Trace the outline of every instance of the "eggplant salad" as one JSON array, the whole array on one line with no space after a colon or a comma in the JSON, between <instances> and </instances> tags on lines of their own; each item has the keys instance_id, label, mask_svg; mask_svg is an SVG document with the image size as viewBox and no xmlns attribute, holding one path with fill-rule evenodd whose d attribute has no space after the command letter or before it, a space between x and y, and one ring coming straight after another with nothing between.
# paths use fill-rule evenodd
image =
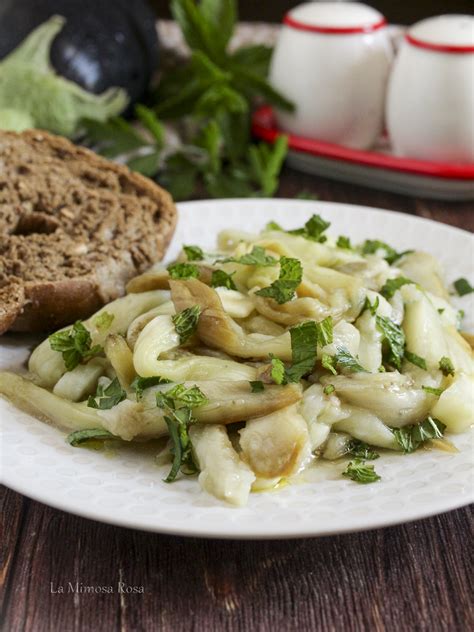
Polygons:
<instances>
[{"instance_id":1,"label":"eggplant salad","mask_svg":"<svg viewBox=\"0 0 474 632\"><path fill-rule=\"evenodd\" d=\"M278 488L328 460L342 463L341 474L359 485L381 481L373 462L386 450L407 454L423 448L457 451L445 434L465 432L473 422L474 360L471 347L460 332L461 315L451 304L436 258L419 251L398 252L385 243L374 239L355 246L346 235L334 238L326 233L330 223L314 214L303 227L288 230L271 221L258 235L231 229L220 232L215 252L205 252L199 245L185 244L177 260L169 265L158 264L128 283L127 295L110 303L88 319L52 334L31 353L28 374L0 373L0 392L20 407L70 432L66 440L73 446L150 442L162 438L156 455L167 484L187 475L196 475L202 489L231 505L246 505L250 492Z\"/></svg>"}]
</instances>

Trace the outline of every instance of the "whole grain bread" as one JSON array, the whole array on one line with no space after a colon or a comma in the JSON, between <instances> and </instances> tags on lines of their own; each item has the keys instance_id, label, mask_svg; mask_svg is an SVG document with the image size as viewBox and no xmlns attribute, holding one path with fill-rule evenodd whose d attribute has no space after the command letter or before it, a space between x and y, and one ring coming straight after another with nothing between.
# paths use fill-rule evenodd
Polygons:
<instances>
[{"instance_id":1,"label":"whole grain bread","mask_svg":"<svg viewBox=\"0 0 474 632\"><path fill-rule=\"evenodd\" d=\"M177 218L176 209L169 194L152 181L104 159L93 152L76 146L65 139L37 130L30 130L20 134L0 131L0 334L8 330L21 331L38 331L51 330L88 316L99 307L123 294L126 282L162 258L173 234Z\"/></svg>"}]
</instances>

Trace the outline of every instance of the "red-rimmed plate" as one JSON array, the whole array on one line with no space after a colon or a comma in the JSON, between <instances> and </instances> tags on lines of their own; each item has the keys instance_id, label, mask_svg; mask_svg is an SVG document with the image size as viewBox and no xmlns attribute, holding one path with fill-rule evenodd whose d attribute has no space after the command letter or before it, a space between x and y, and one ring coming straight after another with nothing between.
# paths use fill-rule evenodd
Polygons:
<instances>
[{"instance_id":1,"label":"red-rimmed plate","mask_svg":"<svg viewBox=\"0 0 474 632\"><path fill-rule=\"evenodd\" d=\"M372 151L359 150L291 134L286 134L289 139L289 149L288 162L292 167L308 173L402 194L449 200L474 200L474 164L454 164L423 161L395 156L390 151L390 146L384 138ZM284 132L277 127L271 108L264 105L254 113L252 131L255 136L271 143Z\"/></svg>"}]
</instances>

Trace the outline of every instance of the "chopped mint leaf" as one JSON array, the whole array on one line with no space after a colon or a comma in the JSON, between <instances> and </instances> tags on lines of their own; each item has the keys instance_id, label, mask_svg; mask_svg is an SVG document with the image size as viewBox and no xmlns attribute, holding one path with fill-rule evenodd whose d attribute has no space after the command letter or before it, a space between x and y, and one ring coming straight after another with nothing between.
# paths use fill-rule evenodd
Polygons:
<instances>
[{"instance_id":1,"label":"chopped mint leaf","mask_svg":"<svg viewBox=\"0 0 474 632\"><path fill-rule=\"evenodd\" d=\"M331 316L327 316L322 322L316 323L317 337L317 343L319 347L323 347L333 342L333 321Z\"/></svg>"},{"instance_id":2,"label":"chopped mint leaf","mask_svg":"<svg viewBox=\"0 0 474 632\"><path fill-rule=\"evenodd\" d=\"M179 336L180 340L180 344L185 344L195 332L197 328L201 311L200 305L194 305L193 307L187 308L173 316L172 317L173 324L175 325L175 329Z\"/></svg>"},{"instance_id":3,"label":"chopped mint leaf","mask_svg":"<svg viewBox=\"0 0 474 632\"><path fill-rule=\"evenodd\" d=\"M398 290L404 285L414 283L409 279L403 276L387 280L383 286L380 291L381 295L388 299L392 298L397 290Z\"/></svg>"},{"instance_id":4,"label":"chopped mint leaf","mask_svg":"<svg viewBox=\"0 0 474 632\"><path fill-rule=\"evenodd\" d=\"M188 263L174 263L169 265L167 269L172 279L182 279L199 278L199 269L197 265Z\"/></svg>"},{"instance_id":5,"label":"chopped mint leaf","mask_svg":"<svg viewBox=\"0 0 474 632\"><path fill-rule=\"evenodd\" d=\"M459 278L453 284L455 289L459 296L463 296L468 294L474 292L474 289L466 278Z\"/></svg>"},{"instance_id":6,"label":"chopped mint leaf","mask_svg":"<svg viewBox=\"0 0 474 632\"><path fill-rule=\"evenodd\" d=\"M101 332L103 332L109 329L115 317L115 315L105 311L98 315L93 322L94 326Z\"/></svg>"},{"instance_id":7,"label":"chopped mint leaf","mask_svg":"<svg viewBox=\"0 0 474 632\"><path fill-rule=\"evenodd\" d=\"M307 239L321 243L327 240L327 237L323 234L331 224L327 222L315 213L305 224L303 228L286 231L290 234L299 235Z\"/></svg>"},{"instance_id":8,"label":"chopped mint leaf","mask_svg":"<svg viewBox=\"0 0 474 632\"><path fill-rule=\"evenodd\" d=\"M257 291L256 295L274 299L278 304L282 304L291 300L295 295L296 290L301 282L303 273L301 264L299 260L285 257L281 257L280 262L280 269L279 278L269 286Z\"/></svg>"},{"instance_id":9,"label":"chopped mint leaf","mask_svg":"<svg viewBox=\"0 0 474 632\"><path fill-rule=\"evenodd\" d=\"M94 428L92 429L88 429L76 431L69 434L66 438L66 440L71 446L76 447L80 445L89 441L95 441L111 439L117 438L107 430L100 428Z\"/></svg>"},{"instance_id":10,"label":"chopped mint leaf","mask_svg":"<svg viewBox=\"0 0 474 632\"><path fill-rule=\"evenodd\" d=\"M351 243L349 237L340 235L338 238L336 244L337 247L343 249L352 249Z\"/></svg>"},{"instance_id":11,"label":"chopped mint leaf","mask_svg":"<svg viewBox=\"0 0 474 632\"><path fill-rule=\"evenodd\" d=\"M427 393L435 395L439 397L444 391L444 389L442 388L437 388L423 385L422 388Z\"/></svg>"},{"instance_id":12,"label":"chopped mint leaf","mask_svg":"<svg viewBox=\"0 0 474 632\"><path fill-rule=\"evenodd\" d=\"M378 329L384 336L384 340L387 344L388 348L386 355L386 361L400 370L401 366L401 362L404 355L405 341L405 336L402 329L392 321L389 318L377 315L376 318L376 324Z\"/></svg>"},{"instance_id":13,"label":"chopped mint leaf","mask_svg":"<svg viewBox=\"0 0 474 632\"><path fill-rule=\"evenodd\" d=\"M234 273L230 274L227 273L223 270L213 270L211 278L211 286L215 288L218 287L224 287L233 290L238 290L232 278Z\"/></svg>"},{"instance_id":14,"label":"chopped mint leaf","mask_svg":"<svg viewBox=\"0 0 474 632\"><path fill-rule=\"evenodd\" d=\"M292 355L292 365L286 369L285 374L286 381L297 383L305 375L311 372L315 364L317 356L318 332L318 325L322 325L312 321L307 321L290 328Z\"/></svg>"},{"instance_id":15,"label":"chopped mint leaf","mask_svg":"<svg viewBox=\"0 0 474 632\"><path fill-rule=\"evenodd\" d=\"M374 460L379 458L379 454L373 450L371 446L361 441L354 439L350 441L349 448L349 453L357 459L368 460Z\"/></svg>"},{"instance_id":16,"label":"chopped mint leaf","mask_svg":"<svg viewBox=\"0 0 474 632\"><path fill-rule=\"evenodd\" d=\"M194 261L202 261L205 257L203 250L199 246L191 245L186 245L182 247L187 257L187 261L191 262Z\"/></svg>"},{"instance_id":17,"label":"chopped mint leaf","mask_svg":"<svg viewBox=\"0 0 474 632\"><path fill-rule=\"evenodd\" d=\"M207 398L197 386L187 388L182 384L177 384L174 387L167 391L161 391L156 393L157 406L161 408L173 405L176 409L177 405L190 407L191 408L198 407L207 404L208 402Z\"/></svg>"},{"instance_id":18,"label":"chopped mint leaf","mask_svg":"<svg viewBox=\"0 0 474 632\"><path fill-rule=\"evenodd\" d=\"M399 253L386 243L379 240L366 240L362 247L362 254L377 254L381 250L385 252L385 260L391 265L400 258L404 255L414 251L410 250L404 251Z\"/></svg>"},{"instance_id":19,"label":"chopped mint leaf","mask_svg":"<svg viewBox=\"0 0 474 632\"><path fill-rule=\"evenodd\" d=\"M117 377L115 377L109 385L105 387L99 384L95 396L89 396L87 406L92 408L104 410L110 409L121 402L126 398L126 392L123 390Z\"/></svg>"},{"instance_id":20,"label":"chopped mint leaf","mask_svg":"<svg viewBox=\"0 0 474 632\"><path fill-rule=\"evenodd\" d=\"M323 367L324 368L330 371L332 374L337 375L336 364L336 362L335 357L330 355L326 353L323 353L321 359L321 363Z\"/></svg>"},{"instance_id":21,"label":"chopped mint leaf","mask_svg":"<svg viewBox=\"0 0 474 632\"><path fill-rule=\"evenodd\" d=\"M455 369L453 364L449 357L443 356L439 361L439 368L445 376L452 375L453 377L455 373Z\"/></svg>"},{"instance_id":22,"label":"chopped mint leaf","mask_svg":"<svg viewBox=\"0 0 474 632\"><path fill-rule=\"evenodd\" d=\"M156 402L158 407L164 410L164 418L168 428L172 444L170 450L173 457L173 461L171 469L164 482L174 482L180 470L185 474L195 474L198 470L193 458L191 440L189 436L189 427L196 421L192 413L193 408L207 404L208 400L197 386L187 388L182 384L178 384L166 392L160 392L156 394Z\"/></svg>"},{"instance_id":23,"label":"chopped mint leaf","mask_svg":"<svg viewBox=\"0 0 474 632\"><path fill-rule=\"evenodd\" d=\"M280 385L284 383L285 379L285 365L279 358L273 357L271 359L271 377L274 383Z\"/></svg>"},{"instance_id":24,"label":"chopped mint leaf","mask_svg":"<svg viewBox=\"0 0 474 632\"><path fill-rule=\"evenodd\" d=\"M346 469L343 473L343 475L360 484L367 484L375 482L382 478L376 473L373 465L367 465L364 460L356 459L349 463Z\"/></svg>"},{"instance_id":25,"label":"chopped mint leaf","mask_svg":"<svg viewBox=\"0 0 474 632\"><path fill-rule=\"evenodd\" d=\"M437 438L442 438L446 427L442 422L432 417L429 417L418 424L407 426L400 428L390 428L398 443L403 450L405 454L415 451L420 445L426 441Z\"/></svg>"},{"instance_id":26,"label":"chopped mint leaf","mask_svg":"<svg viewBox=\"0 0 474 632\"><path fill-rule=\"evenodd\" d=\"M91 337L90 333L82 323L81 321L77 321L70 329L63 330L50 335L48 339L52 350L57 351L61 353L67 370L71 371L83 361L97 355L103 351L102 347L98 344L91 348Z\"/></svg>"},{"instance_id":27,"label":"chopped mint leaf","mask_svg":"<svg viewBox=\"0 0 474 632\"><path fill-rule=\"evenodd\" d=\"M424 370L427 370L427 367L426 360L415 354L405 349L404 356L406 360Z\"/></svg>"},{"instance_id":28,"label":"chopped mint leaf","mask_svg":"<svg viewBox=\"0 0 474 632\"><path fill-rule=\"evenodd\" d=\"M366 297L362 310L361 309L360 316L365 310L369 310L372 316L375 316L380 303L379 297L377 295L373 304L371 304L369 299L370 298Z\"/></svg>"},{"instance_id":29,"label":"chopped mint leaf","mask_svg":"<svg viewBox=\"0 0 474 632\"><path fill-rule=\"evenodd\" d=\"M329 395L333 393L335 390L335 389L334 385L330 384L329 384L324 387L323 391L325 395Z\"/></svg>"},{"instance_id":30,"label":"chopped mint leaf","mask_svg":"<svg viewBox=\"0 0 474 632\"><path fill-rule=\"evenodd\" d=\"M337 352L335 356L333 356L337 366L340 369L346 369L351 372L367 372L352 355L347 348L341 346L337 348Z\"/></svg>"},{"instance_id":31,"label":"chopped mint leaf","mask_svg":"<svg viewBox=\"0 0 474 632\"><path fill-rule=\"evenodd\" d=\"M284 229L277 223L272 220L269 222L268 222L265 228L266 231L283 231Z\"/></svg>"},{"instance_id":32,"label":"chopped mint leaf","mask_svg":"<svg viewBox=\"0 0 474 632\"><path fill-rule=\"evenodd\" d=\"M254 246L251 252L241 256L237 258L233 257L228 258L221 260L221 263L231 262L240 264L245 265L252 265L265 267L269 266L273 266L277 264L278 260L274 257L270 255L267 255L264 248L260 246Z\"/></svg>"},{"instance_id":33,"label":"chopped mint leaf","mask_svg":"<svg viewBox=\"0 0 474 632\"><path fill-rule=\"evenodd\" d=\"M166 384L172 382L168 378L164 378L160 376L155 376L145 377L137 376L130 385L131 390L135 392L137 401L139 401L143 395L144 390L153 386L158 385Z\"/></svg>"},{"instance_id":34,"label":"chopped mint leaf","mask_svg":"<svg viewBox=\"0 0 474 632\"><path fill-rule=\"evenodd\" d=\"M259 381L251 381L249 382L251 389L252 393L259 393L264 391L264 384L262 381L258 380Z\"/></svg>"}]
</instances>

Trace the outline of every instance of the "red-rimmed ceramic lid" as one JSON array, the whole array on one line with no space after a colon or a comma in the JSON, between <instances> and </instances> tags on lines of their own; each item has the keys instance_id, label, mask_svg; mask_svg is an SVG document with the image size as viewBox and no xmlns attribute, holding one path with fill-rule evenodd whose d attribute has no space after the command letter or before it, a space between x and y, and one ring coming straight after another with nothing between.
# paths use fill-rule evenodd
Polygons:
<instances>
[{"instance_id":1,"label":"red-rimmed ceramic lid","mask_svg":"<svg viewBox=\"0 0 474 632\"><path fill-rule=\"evenodd\" d=\"M474 53L474 17L467 15L444 15L426 19L418 23L411 27L406 35L406 40L413 46L439 52L456 53L466 54L467 53Z\"/></svg>"},{"instance_id":2,"label":"red-rimmed ceramic lid","mask_svg":"<svg viewBox=\"0 0 474 632\"><path fill-rule=\"evenodd\" d=\"M283 23L290 28L310 32L330 34L345 34L368 33L380 29L386 25L386 21L383 15L371 7L355 2L345 2L340 4L333 2L310 2L300 5L291 10L284 16Z\"/></svg>"}]
</instances>

